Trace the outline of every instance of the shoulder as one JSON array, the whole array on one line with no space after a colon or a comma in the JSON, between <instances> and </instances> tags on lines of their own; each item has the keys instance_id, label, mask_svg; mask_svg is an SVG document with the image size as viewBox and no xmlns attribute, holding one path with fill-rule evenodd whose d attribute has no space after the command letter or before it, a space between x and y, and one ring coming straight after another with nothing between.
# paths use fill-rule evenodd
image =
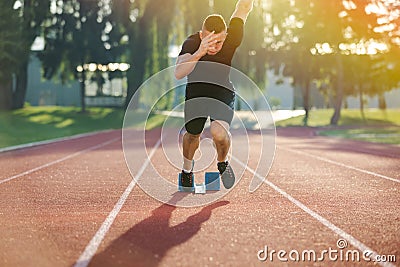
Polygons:
<instances>
[{"instance_id":1,"label":"shoulder","mask_svg":"<svg viewBox=\"0 0 400 267\"><path fill-rule=\"evenodd\" d=\"M236 47L240 45L243 38L244 30L244 20L238 17L233 17L230 21L229 26L227 32L228 33L226 42L231 45L235 46Z\"/></svg>"},{"instance_id":2,"label":"shoulder","mask_svg":"<svg viewBox=\"0 0 400 267\"><path fill-rule=\"evenodd\" d=\"M232 17L229 24L229 28L236 27L242 27L244 26L244 22L242 18L236 17Z\"/></svg>"},{"instance_id":3,"label":"shoulder","mask_svg":"<svg viewBox=\"0 0 400 267\"><path fill-rule=\"evenodd\" d=\"M179 55L182 55L188 53L193 54L198 48L201 42L201 40L198 32L194 34L189 36L183 43L181 51Z\"/></svg>"},{"instance_id":4,"label":"shoulder","mask_svg":"<svg viewBox=\"0 0 400 267\"><path fill-rule=\"evenodd\" d=\"M242 35L244 28L244 22L241 18L235 17L231 19L229 24L228 31L227 29L228 36L231 35Z\"/></svg>"},{"instance_id":5,"label":"shoulder","mask_svg":"<svg viewBox=\"0 0 400 267\"><path fill-rule=\"evenodd\" d=\"M194 34L189 36L184 42L183 45L191 45L196 44L201 42L200 36L198 31L197 33Z\"/></svg>"}]
</instances>

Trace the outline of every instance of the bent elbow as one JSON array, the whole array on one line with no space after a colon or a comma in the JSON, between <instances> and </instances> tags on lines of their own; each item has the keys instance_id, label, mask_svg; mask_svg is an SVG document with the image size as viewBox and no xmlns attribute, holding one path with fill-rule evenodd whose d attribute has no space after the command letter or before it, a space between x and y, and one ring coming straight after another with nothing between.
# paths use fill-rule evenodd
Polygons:
<instances>
[{"instance_id":1,"label":"bent elbow","mask_svg":"<svg viewBox=\"0 0 400 267\"><path fill-rule=\"evenodd\" d=\"M182 73L178 70L176 69L178 68L175 68L174 73L175 78L178 80L179 80L185 77L186 76L182 75Z\"/></svg>"},{"instance_id":2,"label":"bent elbow","mask_svg":"<svg viewBox=\"0 0 400 267\"><path fill-rule=\"evenodd\" d=\"M182 78L180 74L179 76L179 74L175 69L174 74L174 76L176 80L180 80Z\"/></svg>"}]
</instances>

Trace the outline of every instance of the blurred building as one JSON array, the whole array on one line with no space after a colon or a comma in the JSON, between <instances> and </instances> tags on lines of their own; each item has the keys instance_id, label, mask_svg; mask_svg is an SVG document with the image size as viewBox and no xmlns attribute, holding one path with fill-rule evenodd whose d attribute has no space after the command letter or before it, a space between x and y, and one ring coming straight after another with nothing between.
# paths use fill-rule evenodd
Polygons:
<instances>
[{"instance_id":1,"label":"blurred building","mask_svg":"<svg viewBox=\"0 0 400 267\"><path fill-rule=\"evenodd\" d=\"M26 102L33 106L55 105L62 106L80 106L80 86L79 81L68 81L64 84L55 79L49 80L42 78L42 70L41 63L37 55L38 51L44 50L43 38L37 38L32 46L32 51L28 68L28 80L26 98ZM87 106L96 106L119 107L123 106L125 102L127 87L126 77L109 79L108 72L113 71L107 68L102 72L100 72L101 83L98 82L98 77L94 78L93 72L88 69L86 85L86 94L85 101Z\"/></svg>"},{"instance_id":2,"label":"blurred building","mask_svg":"<svg viewBox=\"0 0 400 267\"><path fill-rule=\"evenodd\" d=\"M303 106L303 100L301 88L294 88L292 84L292 78L281 77L274 75L273 71L268 71L267 76L268 82L266 88L266 95L267 99L276 98L280 100L280 109L301 109ZM315 85L310 88L310 102L311 108L333 108L333 101L331 96L324 96ZM400 108L400 88L385 93L384 97L386 101L387 108ZM351 96L344 98L343 105L350 109L356 109L360 108L360 101L358 96ZM365 108L379 108L379 101L378 96L369 97L365 96Z\"/></svg>"},{"instance_id":3,"label":"blurred building","mask_svg":"<svg viewBox=\"0 0 400 267\"><path fill-rule=\"evenodd\" d=\"M37 51L43 50L44 44L42 39L38 38L32 46L32 53L30 63L28 69L28 84L26 97L26 101L34 106L47 105L74 106L80 106L80 86L78 81L70 81L64 84L53 80L48 81L42 78L41 62L36 55ZM125 77L120 78L108 79L107 69L102 76L103 81L100 85L89 73L86 85L86 96L85 101L88 106L111 106L115 107L124 106L127 88L127 82ZM293 87L291 78L283 77L275 75L273 71L267 71L267 82L266 87L263 91L267 100L272 107L276 109L302 109L303 105L303 99L301 89ZM331 108L333 102L330 96L325 96L313 85L310 90L310 102L311 108ZM387 108L400 108L400 89L384 93ZM344 99L344 105L348 108L359 108L360 105L358 97L348 97ZM365 98L365 108L379 108L378 96ZM169 52L170 64L173 65L180 50L178 46L171 46ZM177 89L174 99L174 105L183 101L184 91L184 86ZM252 103L254 106L258 103Z\"/></svg>"}]
</instances>

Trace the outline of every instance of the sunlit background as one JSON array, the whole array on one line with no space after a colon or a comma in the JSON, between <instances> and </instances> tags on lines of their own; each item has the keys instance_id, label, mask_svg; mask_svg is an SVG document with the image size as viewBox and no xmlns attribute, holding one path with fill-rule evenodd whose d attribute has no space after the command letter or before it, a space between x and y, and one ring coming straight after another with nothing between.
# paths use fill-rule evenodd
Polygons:
<instances>
[{"instance_id":1,"label":"sunlit background","mask_svg":"<svg viewBox=\"0 0 400 267\"><path fill-rule=\"evenodd\" d=\"M174 64L181 45L187 36L199 30L205 16L211 13L221 13L228 22L237 2L233 0L28 0L0 1L0 73L1 109L19 109L27 102L33 105L74 105L84 107L90 105L125 106L137 89L148 77L165 68ZM335 112L330 123L337 124L341 108L353 107L362 108L370 106L383 109L400 106L400 2L396 0L366 0L332 1L310 0L255 0L255 6L246 24L244 40L234 60L234 67L244 72L256 82L274 108L303 109L308 113L311 108L334 108ZM157 108L170 109L183 98L183 90L178 90ZM144 106L163 93L164 88L155 88L141 96L140 100ZM237 100L236 109L244 109L243 105ZM253 108L257 108L257 99L252 99Z\"/></svg>"}]
</instances>

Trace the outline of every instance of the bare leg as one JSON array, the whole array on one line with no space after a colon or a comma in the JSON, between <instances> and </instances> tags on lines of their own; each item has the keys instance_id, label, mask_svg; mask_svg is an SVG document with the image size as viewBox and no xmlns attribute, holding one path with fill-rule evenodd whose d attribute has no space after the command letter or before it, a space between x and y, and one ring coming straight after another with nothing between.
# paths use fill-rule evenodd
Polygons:
<instances>
[{"instance_id":1,"label":"bare leg","mask_svg":"<svg viewBox=\"0 0 400 267\"><path fill-rule=\"evenodd\" d=\"M221 175L221 179L223 183L225 188L228 189L232 188L235 183L235 176L233 170L227 160L227 155L229 151L231 144L231 136L229 132L229 123L222 121L213 121L211 124L211 133L213 137L214 143L215 143L218 156L217 158L218 162L217 166L219 171Z\"/></svg>"},{"instance_id":2,"label":"bare leg","mask_svg":"<svg viewBox=\"0 0 400 267\"><path fill-rule=\"evenodd\" d=\"M229 151L231 142L231 137L229 131L229 125L228 123L224 121L217 120L212 122L211 121L211 126L210 130L215 144L216 146L217 154L217 158L218 162L222 162L226 161L227 155Z\"/></svg>"},{"instance_id":3,"label":"bare leg","mask_svg":"<svg viewBox=\"0 0 400 267\"><path fill-rule=\"evenodd\" d=\"M199 146L200 138L200 134L198 135L193 135L187 132L186 132L183 137L183 150L184 162L184 169L188 170L192 167L190 166L185 166L186 165L185 162L189 161L191 166L191 161L193 160L194 155L196 151Z\"/></svg>"}]
</instances>

